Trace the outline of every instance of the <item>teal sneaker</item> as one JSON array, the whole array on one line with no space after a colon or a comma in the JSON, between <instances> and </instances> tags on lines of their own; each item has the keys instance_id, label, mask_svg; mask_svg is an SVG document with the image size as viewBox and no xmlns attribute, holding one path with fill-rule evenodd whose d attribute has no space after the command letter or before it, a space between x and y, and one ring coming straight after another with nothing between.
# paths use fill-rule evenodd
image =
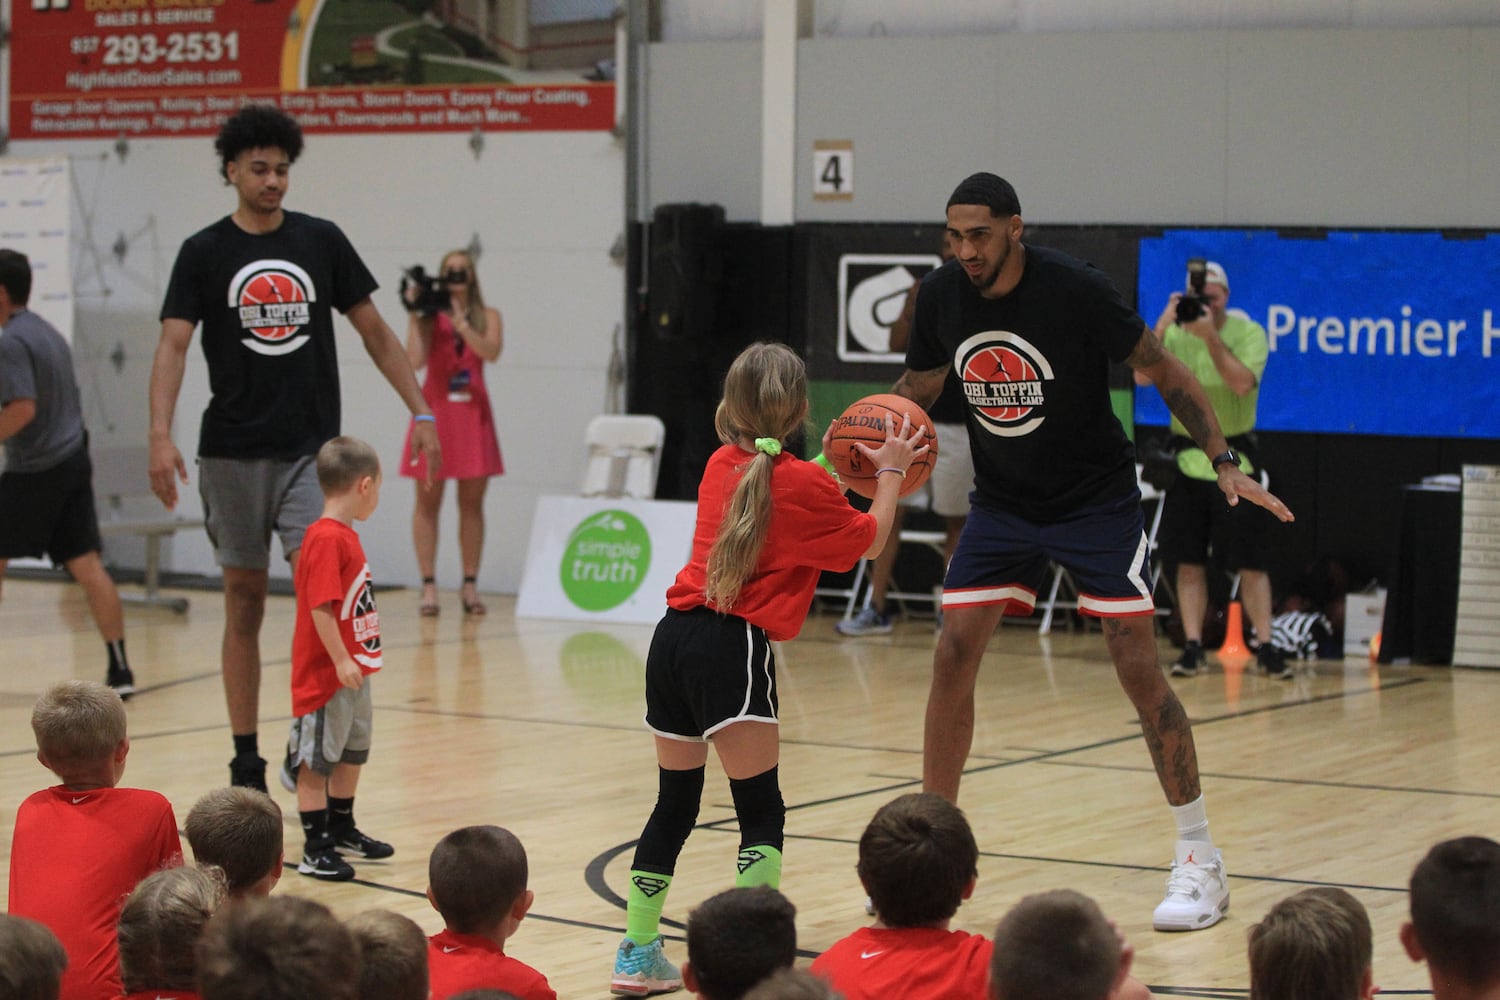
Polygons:
<instances>
[{"instance_id":1,"label":"teal sneaker","mask_svg":"<svg viewBox=\"0 0 1500 1000\"><path fill-rule=\"evenodd\" d=\"M617 951L610 992L614 995L639 997L679 990L683 984L679 971L664 955L662 938L659 936L648 944L641 945L627 938L621 942Z\"/></svg>"}]
</instances>

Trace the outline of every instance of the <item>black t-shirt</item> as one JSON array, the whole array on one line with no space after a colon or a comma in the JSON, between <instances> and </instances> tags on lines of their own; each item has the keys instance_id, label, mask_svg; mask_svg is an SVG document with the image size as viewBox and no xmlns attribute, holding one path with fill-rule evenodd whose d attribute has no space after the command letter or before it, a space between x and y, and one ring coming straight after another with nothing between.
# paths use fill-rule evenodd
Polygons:
<instances>
[{"instance_id":1,"label":"black t-shirt","mask_svg":"<svg viewBox=\"0 0 1500 1000\"><path fill-rule=\"evenodd\" d=\"M961 380L968 405L968 424L979 498L994 506L1039 523L1057 521L1084 506L1128 495L1135 487L1132 448L1112 408L1108 380L1109 362L1126 360L1141 336L1145 325L1101 271L1056 250L1026 245L1025 267L1019 284L1001 299L984 299L955 260L928 273L922 281L906 363L912 371L929 371L948 363Z\"/></svg>"},{"instance_id":2,"label":"black t-shirt","mask_svg":"<svg viewBox=\"0 0 1500 1000\"><path fill-rule=\"evenodd\" d=\"M379 286L343 233L332 222L288 211L280 228L270 234L247 234L227 216L184 241L175 263L160 317L202 323L202 347L209 371L211 398L202 418L198 455L208 457L289 459L315 454L322 443L340 433L340 396L333 310L343 313L368 297Z\"/></svg>"}]
</instances>

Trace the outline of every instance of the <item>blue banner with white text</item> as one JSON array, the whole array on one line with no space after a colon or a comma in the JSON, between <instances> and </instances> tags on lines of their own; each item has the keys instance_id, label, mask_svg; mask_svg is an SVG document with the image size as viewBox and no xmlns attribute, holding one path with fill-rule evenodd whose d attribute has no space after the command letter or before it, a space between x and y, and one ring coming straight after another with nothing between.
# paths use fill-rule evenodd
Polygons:
<instances>
[{"instance_id":1,"label":"blue banner with white text","mask_svg":"<svg viewBox=\"0 0 1500 1000\"><path fill-rule=\"evenodd\" d=\"M1258 427L1263 430L1433 437L1500 438L1500 236L1451 240L1438 233L1336 232L1315 238L1294 238L1263 230L1171 230L1140 242L1137 306L1149 325L1155 321L1171 293L1185 288L1187 259L1201 256L1222 264L1230 284L1229 309L1241 309L1267 330L1270 352L1259 398ZM1136 422L1164 426L1170 418L1157 392L1149 387L1136 391Z\"/></svg>"}]
</instances>

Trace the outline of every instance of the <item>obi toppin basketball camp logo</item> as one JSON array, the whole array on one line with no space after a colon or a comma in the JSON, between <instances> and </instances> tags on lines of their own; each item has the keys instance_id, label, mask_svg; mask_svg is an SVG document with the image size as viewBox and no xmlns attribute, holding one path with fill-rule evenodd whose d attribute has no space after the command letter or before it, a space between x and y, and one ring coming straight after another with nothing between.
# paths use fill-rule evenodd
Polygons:
<instances>
[{"instance_id":1,"label":"obi toppin basketball camp logo","mask_svg":"<svg viewBox=\"0 0 1500 1000\"><path fill-rule=\"evenodd\" d=\"M315 288L307 272L293 262L273 259L256 261L240 269L229 285L228 302L230 308L237 310L241 326L247 336L241 342L248 348L263 355L278 356L294 352L310 340L310 334L302 332L310 322L310 304L316 300Z\"/></svg>"},{"instance_id":2,"label":"obi toppin basketball camp logo","mask_svg":"<svg viewBox=\"0 0 1500 1000\"><path fill-rule=\"evenodd\" d=\"M341 609L341 618L351 622L354 640L363 650L354 657L360 665L373 670L381 669L383 663L379 619L374 600L371 574L367 563L346 593Z\"/></svg>"},{"instance_id":3,"label":"obi toppin basketball camp logo","mask_svg":"<svg viewBox=\"0 0 1500 1000\"><path fill-rule=\"evenodd\" d=\"M1003 331L989 331L972 336L961 344L955 353L955 369L962 380L965 395L981 427L1000 438L1025 436L1037 429L1045 418L1044 411L1046 384L1055 377L1050 363L1034 346L1018 335Z\"/></svg>"}]
</instances>

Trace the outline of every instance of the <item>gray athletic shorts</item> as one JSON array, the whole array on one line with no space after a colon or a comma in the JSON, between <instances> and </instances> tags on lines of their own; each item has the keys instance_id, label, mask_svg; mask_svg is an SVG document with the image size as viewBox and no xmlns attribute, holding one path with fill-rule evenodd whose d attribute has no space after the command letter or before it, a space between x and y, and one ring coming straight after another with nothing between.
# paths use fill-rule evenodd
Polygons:
<instances>
[{"instance_id":1,"label":"gray athletic shorts","mask_svg":"<svg viewBox=\"0 0 1500 1000\"><path fill-rule=\"evenodd\" d=\"M934 429L939 441L940 449L929 480L921 488L901 499L900 504L907 508L930 509L934 513L944 517L961 517L968 514L970 505L969 496L974 487L974 470L966 426L962 424L935 423Z\"/></svg>"},{"instance_id":2,"label":"gray athletic shorts","mask_svg":"<svg viewBox=\"0 0 1500 1000\"><path fill-rule=\"evenodd\" d=\"M314 458L310 456L294 460L205 458L198 459L199 490L205 514L207 533L214 547L216 563L223 567L256 570L268 570L272 531L280 537L283 554L287 559L300 548L306 528L321 516L324 499L316 477Z\"/></svg>"},{"instance_id":3,"label":"gray athletic shorts","mask_svg":"<svg viewBox=\"0 0 1500 1000\"><path fill-rule=\"evenodd\" d=\"M358 691L342 686L329 702L315 712L292 719L287 749L287 770L295 775L304 762L314 773L324 776L330 775L336 763L363 764L367 762L371 745L372 725L371 676L367 675Z\"/></svg>"}]
</instances>

